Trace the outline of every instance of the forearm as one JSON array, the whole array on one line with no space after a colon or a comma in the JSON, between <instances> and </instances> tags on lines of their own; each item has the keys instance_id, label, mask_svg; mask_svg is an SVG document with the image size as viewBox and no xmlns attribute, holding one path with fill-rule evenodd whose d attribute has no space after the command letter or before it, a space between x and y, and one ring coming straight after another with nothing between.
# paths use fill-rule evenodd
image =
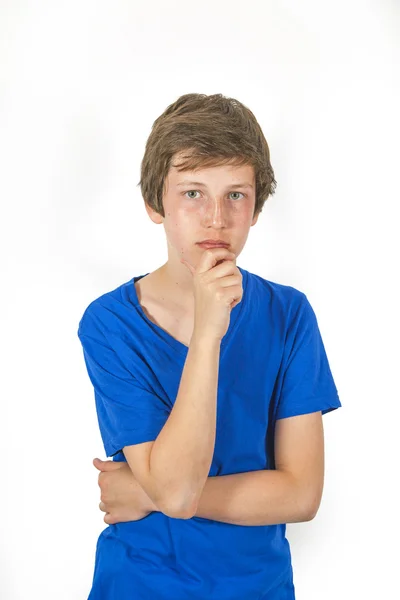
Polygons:
<instances>
[{"instance_id":1,"label":"forearm","mask_svg":"<svg viewBox=\"0 0 400 600\"><path fill-rule=\"evenodd\" d=\"M310 520L312 518L302 489L290 474L277 470L260 470L256 471L213 477L208 477L198 504L195 516L233 524L251 526L301 522Z\"/></svg>"},{"instance_id":2,"label":"forearm","mask_svg":"<svg viewBox=\"0 0 400 600\"><path fill-rule=\"evenodd\" d=\"M184 512L191 511L198 503L208 476L214 451L216 428L216 414L219 362L221 340L199 337L193 333L182 374L178 393L170 415L153 446L150 458L150 472L160 489L163 489L171 504Z\"/></svg>"}]
</instances>

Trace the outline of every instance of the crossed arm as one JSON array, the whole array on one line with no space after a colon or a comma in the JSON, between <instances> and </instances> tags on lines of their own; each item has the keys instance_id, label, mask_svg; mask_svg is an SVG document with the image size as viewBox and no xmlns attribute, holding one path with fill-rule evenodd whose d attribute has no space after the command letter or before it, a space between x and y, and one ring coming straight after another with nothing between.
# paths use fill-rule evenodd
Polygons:
<instances>
[{"instance_id":1,"label":"crossed arm","mask_svg":"<svg viewBox=\"0 0 400 600\"><path fill-rule=\"evenodd\" d=\"M207 478L195 513L186 517L196 516L232 524L252 526L309 521L314 518L318 510L322 496L324 476L324 440L322 415L320 411L312 413L277 420L275 430L275 470L262 470ZM160 511L152 502L148 511Z\"/></svg>"},{"instance_id":2,"label":"crossed arm","mask_svg":"<svg viewBox=\"0 0 400 600\"><path fill-rule=\"evenodd\" d=\"M324 475L324 447L322 413L318 412L277 420L275 432L275 454L276 470L264 470L207 478L195 515L213 520L242 525L267 525L308 521L314 518L318 510L322 496Z\"/></svg>"}]
</instances>

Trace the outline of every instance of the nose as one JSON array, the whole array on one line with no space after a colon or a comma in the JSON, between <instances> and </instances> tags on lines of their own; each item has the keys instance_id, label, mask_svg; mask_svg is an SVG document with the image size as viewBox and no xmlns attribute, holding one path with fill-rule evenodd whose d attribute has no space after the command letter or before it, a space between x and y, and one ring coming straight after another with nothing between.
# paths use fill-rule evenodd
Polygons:
<instances>
[{"instance_id":1,"label":"nose","mask_svg":"<svg viewBox=\"0 0 400 600\"><path fill-rule=\"evenodd\" d=\"M224 203L223 199L216 198L215 200L211 200L206 207L206 211L207 221L214 226L219 227L226 225L228 210Z\"/></svg>"}]
</instances>

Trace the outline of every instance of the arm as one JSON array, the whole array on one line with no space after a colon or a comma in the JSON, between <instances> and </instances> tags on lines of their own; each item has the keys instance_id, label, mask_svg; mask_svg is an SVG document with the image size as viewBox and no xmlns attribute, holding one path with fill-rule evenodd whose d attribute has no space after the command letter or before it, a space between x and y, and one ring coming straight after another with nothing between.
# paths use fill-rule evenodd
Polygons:
<instances>
[{"instance_id":1,"label":"arm","mask_svg":"<svg viewBox=\"0 0 400 600\"><path fill-rule=\"evenodd\" d=\"M276 470L262 470L207 478L195 515L196 516L229 523L249 526L308 521L316 515L322 495L324 471L324 455L323 428L321 411L277 420L275 432L275 456ZM104 519L106 523L110 524L142 518L151 512L165 512L150 499L135 479L128 465L95 459L94 464L101 472L98 479L102 492L101 510L107 513Z\"/></svg>"},{"instance_id":2,"label":"arm","mask_svg":"<svg viewBox=\"0 0 400 600\"><path fill-rule=\"evenodd\" d=\"M233 524L251 526L301 522L309 520L310 516L303 501L301 490L296 481L290 474L275 470L261 470L257 471L214 477L209 477L204 488L195 516Z\"/></svg>"},{"instance_id":3,"label":"arm","mask_svg":"<svg viewBox=\"0 0 400 600\"><path fill-rule=\"evenodd\" d=\"M189 518L193 516L208 476L215 446L217 390L221 339L200 335L194 330L181 378L178 393L172 410L163 428L154 442L124 447L123 450L132 472L151 500L167 515L178 518ZM145 460L140 460L143 456L143 452L147 453Z\"/></svg>"},{"instance_id":4,"label":"arm","mask_svg":"<svg viewBox=\"0 0 400 600\"><path fill-rule=\"evenodd\" d=\"M252 526L309 521L315 517L322 497L324 472L324 449L322 415L318 412L278 420L276 424L275 437L275 454L276 470L263 470L213 477L208 477L201 496L195 516L228 523ZM152 510L158 510L154 505Z\"/></svg>"}]
</instances>

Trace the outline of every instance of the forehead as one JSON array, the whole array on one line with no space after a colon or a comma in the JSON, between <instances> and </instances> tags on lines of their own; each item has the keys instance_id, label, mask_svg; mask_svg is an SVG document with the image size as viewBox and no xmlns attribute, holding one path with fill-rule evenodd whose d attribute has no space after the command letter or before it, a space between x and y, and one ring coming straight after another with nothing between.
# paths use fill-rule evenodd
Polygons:
<instances>
[{"instance_id":1,"label":"forehead","mask_svg":"<svg viewBox=\"0 0 400 600\"><path fill-rule=\"evenodd\" d=\"M201 182L203 178L221 177L225 177L230 180L245 182L254 183L255 172L253 166L248 164L239 166L234 164L227 164L207 166L201 166L196 169L191 169L177 170L181 162L181 155L178 154L173 157L168 175L168 179L172 182L177 183L187 180Z\"/></svg>"}]
</instances>

